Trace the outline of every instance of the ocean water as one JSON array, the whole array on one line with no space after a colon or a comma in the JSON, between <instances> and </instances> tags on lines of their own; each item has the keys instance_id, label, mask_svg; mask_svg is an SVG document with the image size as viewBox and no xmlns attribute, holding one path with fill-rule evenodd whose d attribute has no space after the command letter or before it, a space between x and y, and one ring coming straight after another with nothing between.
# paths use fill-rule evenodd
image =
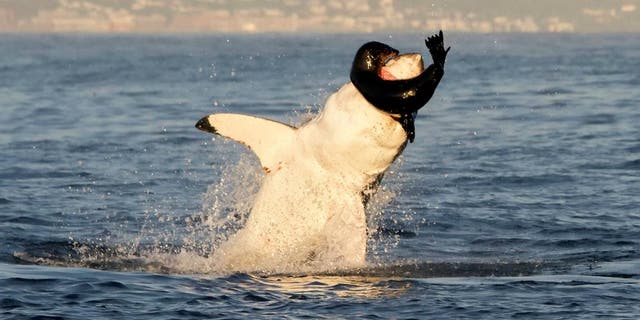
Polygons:
<instances>
[{"instance_id":1,"label":"ocean water","mask_svg":"<svg viewBox=\"0 0 640 320\"><path fill-rule=\"evenodd\" d=\"M206 114L225 111L257 115L297 125L317 113L327 96L348 81L350 63L357 48L366 41L381 40L403 51L425 52L422 34L314 35L0 35L0 315L1 319L100 319L319 318L469 319L488 318L561 319L638 319L640 309L640 34L560 35L482 35L445 33L445 40L451 47L443 80L429 104L421 110L416 121L416 138L390 170L367 212L370 231L368 268L321 273L269 274L221 273L211 268L210 254L221 241L240 227L261 181L258 159L242 146L194 129L195 122Z\"/></svg>"}]
</instances>

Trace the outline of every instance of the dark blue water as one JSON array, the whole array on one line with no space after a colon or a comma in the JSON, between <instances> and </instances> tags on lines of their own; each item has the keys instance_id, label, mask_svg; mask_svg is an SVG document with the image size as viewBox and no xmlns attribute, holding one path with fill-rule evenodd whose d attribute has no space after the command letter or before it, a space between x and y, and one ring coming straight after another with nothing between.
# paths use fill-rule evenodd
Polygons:
<instances>
[{"instance_id":1,"label":"dark blue water","mask_svg":"<svg viewBox=\"0 0 640 320\"><path fill-rule=\"evenodd\" d=\"M370 210L370 268L322 274L265 275L261 274L220 274L209 267L208 255L234 225L233 215L248 210L259 179L257 159L242 147L196 130L193 126L200 117L218 111L253 114L295 124L317 111L327 96L347 81L354 51L367 40L382 40L403 51L424 51L420 35L193 36L0 35L0 272L0 319L73 319L102 318L183 319L268 317L309 318L412 318L637 319L640 315L640 35L448 35L451 46L446 73L433 99L418 115L415 139L387 175L381 191Z\"/></svg>"}]
</instances>

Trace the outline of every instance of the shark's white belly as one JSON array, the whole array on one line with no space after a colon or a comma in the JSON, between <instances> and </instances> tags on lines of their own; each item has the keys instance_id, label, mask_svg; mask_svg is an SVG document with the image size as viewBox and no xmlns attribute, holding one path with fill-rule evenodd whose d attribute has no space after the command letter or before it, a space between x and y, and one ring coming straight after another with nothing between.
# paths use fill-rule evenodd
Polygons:
<instances>
[{"instance_id":1,"label":"shark's white belly","mask_svg":"<svg viewBox=\"0 0 640 320\"><path fill-rule=\"evenodd\" d=\"M402 148L406 135L396 121L375 109L363 111L364 99L360 100L356 88L349 83L329 98L323 112L299 129L287 157L266 176L244 228L218 249L215 256L223 263L223 268L235 270L293 271L306 267L328 269L360 267L365 265L367 233L362 191L387 169ZM352 115L353 109L359 109L358 114Z\"/></svg>"},{"instance_id":2,"label":"shark's white belly","mask_svg":"<svg viewBox=\"0 0 640 320\"><path fill-rule=\"evenodd\" d=\"M336 267L353 267L363 265L366 251L366 225L363 205L358 194L326 174L316 174L301 170L295 162L281 170L276 174L266 177L262 188L257 196L254 206L244 227L216 251L216 257L225 263L222 267L234 270L295 271L306 265L320 265L327 268Z\"/></svg>"}]
</instances>

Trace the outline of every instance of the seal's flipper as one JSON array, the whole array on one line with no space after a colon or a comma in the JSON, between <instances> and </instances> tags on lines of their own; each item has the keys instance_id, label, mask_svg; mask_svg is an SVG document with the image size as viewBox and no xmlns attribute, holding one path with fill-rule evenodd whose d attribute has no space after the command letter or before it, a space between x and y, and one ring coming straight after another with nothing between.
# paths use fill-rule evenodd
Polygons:
<instances>
[{"instance_id":1,"label":"seal's flipper","mask_svg":"<svg viewBox=\"0 0 640 320\"><path fill-rule=\"evenodd\" d=\"M244 144L256 154L267 173L277 170L284 163L283 152L293 141L295 137L296 128L279 122L262 118L247 115L223 113L209 115L199 120L196 125L196 128L223 136Z\"/></svg>"},{"instance_id":2,"label":"seal's flipper","mask_svg":"<svg viewBox=\"0 0 640 320\"><path fill-rule=\"evenodd\" d=\"M446 58L447 54L451 47L448 47L445 51L444 44L443 33L441 29L439 33L426 39L425 38L425 43L430 53L435 64L439 65L443 69Z\"/></svg>"}]
</instances>

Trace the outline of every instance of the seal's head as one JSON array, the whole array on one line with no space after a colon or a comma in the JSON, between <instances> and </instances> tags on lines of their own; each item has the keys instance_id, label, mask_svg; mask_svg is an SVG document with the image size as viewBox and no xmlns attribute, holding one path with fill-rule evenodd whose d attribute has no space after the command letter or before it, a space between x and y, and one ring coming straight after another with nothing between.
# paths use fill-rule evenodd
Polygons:
<instances>
[{"instance_id":1,"label":"seal's head","mask_svg":"<svg viewBox=\"0 0 640 320\"><path fill-rule=\"evenodd\" d=\"M365 44L359 49L354 60L354 68L375 72L385 65L388 60L398 55L399 51L383 43L373 41Z\"/></svg>"}]
</instances>

